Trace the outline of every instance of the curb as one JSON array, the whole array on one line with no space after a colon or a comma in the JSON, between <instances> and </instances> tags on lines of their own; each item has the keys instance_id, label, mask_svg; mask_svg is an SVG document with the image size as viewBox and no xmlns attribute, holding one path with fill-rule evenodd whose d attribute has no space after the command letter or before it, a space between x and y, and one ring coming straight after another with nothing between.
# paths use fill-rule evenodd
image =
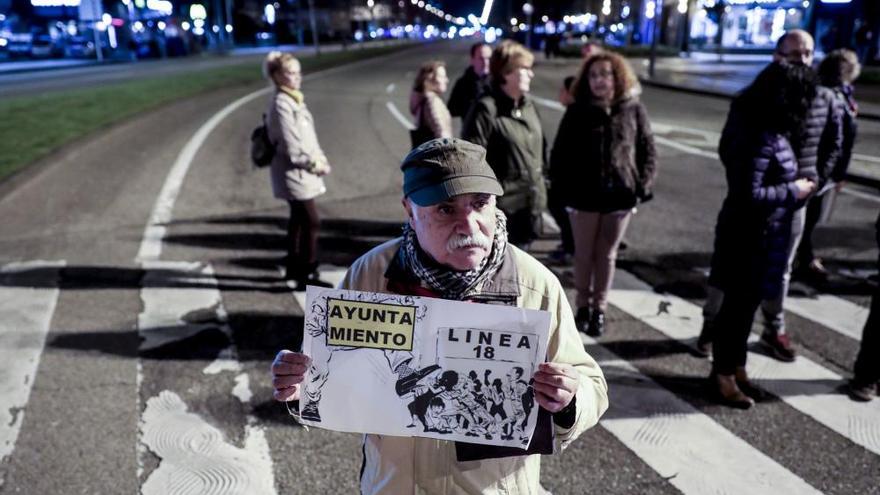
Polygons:
<instances>
[{"instance_id":1,"label":"curb","mask_svg":"<svg viewBox=\"0 0 880 495\"><path fill-rule=\"evenodd\" d=\"M638 78L640 83L647 86L704 96L726 99L730 100L733 96L727 93L716 91L689 87L654 81L646 77L639 76ZM847 174L846 178L850 182L874 188L880 190L880 179L852 174ZM860 113L858 119L876 122L880 122L880 115Z\"/></svg>"}]
</instances>

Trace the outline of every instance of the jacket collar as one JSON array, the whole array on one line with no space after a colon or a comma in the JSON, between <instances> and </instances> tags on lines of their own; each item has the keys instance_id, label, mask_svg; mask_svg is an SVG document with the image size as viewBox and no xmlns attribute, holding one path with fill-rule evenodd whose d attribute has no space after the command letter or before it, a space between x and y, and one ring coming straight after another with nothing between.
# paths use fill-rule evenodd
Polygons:
<instances>
[{"instance_id":1,"label":"jacket collar","mask_svg":"<svg viewBox=\"0 0 880 495\"><path fill-rule=\"evenodd\" d=\"M508 245L505 251L501 266L496 273L479 288L479 292L467 299L472 302L491 303L497 303L509 305L516 305L516 300L520 295L520 289L518 281L518 272L512 248ZM413 274L406 270L398 250L394 256L385 272L389 287L405 287L415 289L421 286L421 282Z\"/></svg>"},{"instance_id":2,"label":"jacket collar","mask_svg":"<svg viewBox=\"0 0 880 495\"><path fill-rule=\"evenodd\" d=\"M528 95L524 95L519 102L515 102L498 84L493 83L491 86L491 92L496 103L497 111L499 115L512 115L516 109L521 111L531 105L531 100Z\"/></svg>"}]
</instances>

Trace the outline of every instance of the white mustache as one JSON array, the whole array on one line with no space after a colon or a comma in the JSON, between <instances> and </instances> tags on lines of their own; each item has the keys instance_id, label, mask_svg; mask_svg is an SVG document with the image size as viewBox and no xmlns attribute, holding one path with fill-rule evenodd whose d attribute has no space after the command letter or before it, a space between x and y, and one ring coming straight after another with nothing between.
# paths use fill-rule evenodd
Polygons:
<instances>
[{"instance_id":1,"label":"white mustache","mask_svg":"<svg viewBox=\"0 0 880 495\"><path fill-rule=\"evenodd\" d=\"M491 240L480 232L472 235L458 235L449 239L447 242L446 249L450 252L457 249L476 247L488 250L491 248Z\"/></svg>"}]
</instances>

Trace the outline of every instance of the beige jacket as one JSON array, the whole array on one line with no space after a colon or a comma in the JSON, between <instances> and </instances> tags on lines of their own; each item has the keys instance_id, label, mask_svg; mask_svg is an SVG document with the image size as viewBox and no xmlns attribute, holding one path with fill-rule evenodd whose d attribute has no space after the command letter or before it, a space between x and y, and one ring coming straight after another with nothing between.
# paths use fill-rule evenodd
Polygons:
<instances>
[{"instance_id":1,"label":"beige jacket","mask_svg":"<svg viewBox=\"0 0 880 495\"><path fill-rule=\"evenodd\" d=\"M540 455L520 456L461 462L456 459L455 442L423 438L394 437L365 434L363 449L365 457L360 482L362 494L537 494L539 489ZM608 406L607 385L603 374L595 360L587 354L576 329L571 309L558 279L534 258L513 246L508 244L508 254L503 266L500 273L480 289L488 301L500 301L505 292L502 287L513 287L516 307L550 311L551 319L547 361L572 364L582 376L576 398L576 418L573 426L567 430L555 425L554 451L560 452L586 430L595 425ZM360 258L352 265L340 286L345 289L379 292L393 292L388 286L389 265L396 265L395 255L401 242L400 237L378 246Z\"/></svg>"},{"instance_id":2,"label":"beige jacket","mask_svg":"<svg viewBox=\"0 0 880 495\"><path fill-rule=\"evenodd\" d=\"M319 144L312 116L304 102L299 103L290 95L282 90L276 90L271 100L267 114L267 124L270 141L276 145L276 152L270 167L271 182L274 196L280 199L305 201L316 197L326 192L326 187L322 178L306 170L319 160L326 161L326 157Z\"/></svg>"}]
</instances>

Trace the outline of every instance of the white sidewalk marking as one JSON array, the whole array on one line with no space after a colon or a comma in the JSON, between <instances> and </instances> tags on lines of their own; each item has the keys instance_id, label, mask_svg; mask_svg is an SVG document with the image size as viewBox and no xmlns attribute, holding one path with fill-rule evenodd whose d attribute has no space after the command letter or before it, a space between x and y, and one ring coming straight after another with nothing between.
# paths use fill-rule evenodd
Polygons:
<instances>
[{"instance_id":1,"label":"white sidewalk marking","mask_svg":"<svg viewBox=\"0 0 880 495\"><path fill-rule=\"evenodd\" d=\"M148 401L142 418L138 448L138 474L143 470L143 456L147 447L160 458L159 467L150 474L142 489L142 493L216 493L232 491L238 493L274 493L273 468L263 429L257 426L255 417L248 415L246 429L247 437L243 448L234 447L222 440L222 433L197 415L187 411L187 406L178 395L167 390ZM146 271L141 292L143 310L138 319L138 331L142 341L140 351L154 350L164 345L194 336L206 330L217 329L227 336L228 346L219 353L215 360L203 369L204 374L237 373L230 393L243 403L249 402L252 396L247 375L241 372L241 366L213 268L200 263L154 261L142 263ZM143 381L142 362L138 359L138 390Z\"/></svg>"},{"instance_id":2,"label":"white sidewalk marking","mask_svg":"<svg viewBox=\"0 0 880 495\"><path fill-rule=\"evenodd\" d=\"M823 294L813 298L788 297L785 301L785 309L804 318L811 320L845 336L861 341L862 331L867 320L870 309L837 297Z\"/></svg>"},{"instance_id":3,"label":"white sidewalk marking","mask_svg":"<svg viewBox=\"0 0 880 495\"><path fill-rule=\"evenodd\" d=\"M843 377L802 356L798 356L794 363L782 363L761 354L749 351L747 368L750 374L760 386L771 392L792 407L843 436L876 454L880 454L880 401L865 403L855 403L837 389L846 382ZM673 339L690 342L699 335L702 323L701 308L675 296L659 294L648 291L620 291L612 290L609 299L610 303ZM752 335L753 344L757 337Z\"/></svg>"},{"instance_id":4,"label":"white sidewalk marking","mask_svg":"<svg viewBox=\"0 0 880 495\"><path fill-rule=\"evenodd\" d=\"M394 91L396 87L395 83L391 83L386 86L386 93L390 94Z\"/></svg>"},{"instance_id":5,"label":"white sidewalk marking","mask_svg":"<svg viewBox=\"0 0 880 495\"><path fill-rule=\"evenodd\" d=\"M24 263L12 263L0 268L0 462L4 461L12 454L24 419L24 415L59 295L58 281L60 269L66 264L62 261L56 262L33 261ZM27 285L25 273L32 270L47 270L31 287ZM46 279L47 274L52 280Z\"/></svg>"},{"instance_id":6,"label":"white sidewalk marking","mask_svg":"<svg viewBox=\"0 0 880 495\"><path fill-rule=\"evenodd\" d=\"M609 385L610 409L599 423L660 475L684 494L726 493L735 494L820 493L802 479L716 422L641 373L634 367L603 347L593 346L590 353L600 363ZM582 334L582 339L587 346L596 342Z\"/></svg>"},{"instance_id":7,"label":"white sidewalk marking","mask_svg":"<svg viewBox=\"0 0 880 495\"><path fill-rule=\"evenodd\" d=\"M405 129L409 130L413 130L417 127L405 116L399 111L394 103L390 101L386 101L386 106L391 114L392 114Z\"/></svg>"}]
</instances>

